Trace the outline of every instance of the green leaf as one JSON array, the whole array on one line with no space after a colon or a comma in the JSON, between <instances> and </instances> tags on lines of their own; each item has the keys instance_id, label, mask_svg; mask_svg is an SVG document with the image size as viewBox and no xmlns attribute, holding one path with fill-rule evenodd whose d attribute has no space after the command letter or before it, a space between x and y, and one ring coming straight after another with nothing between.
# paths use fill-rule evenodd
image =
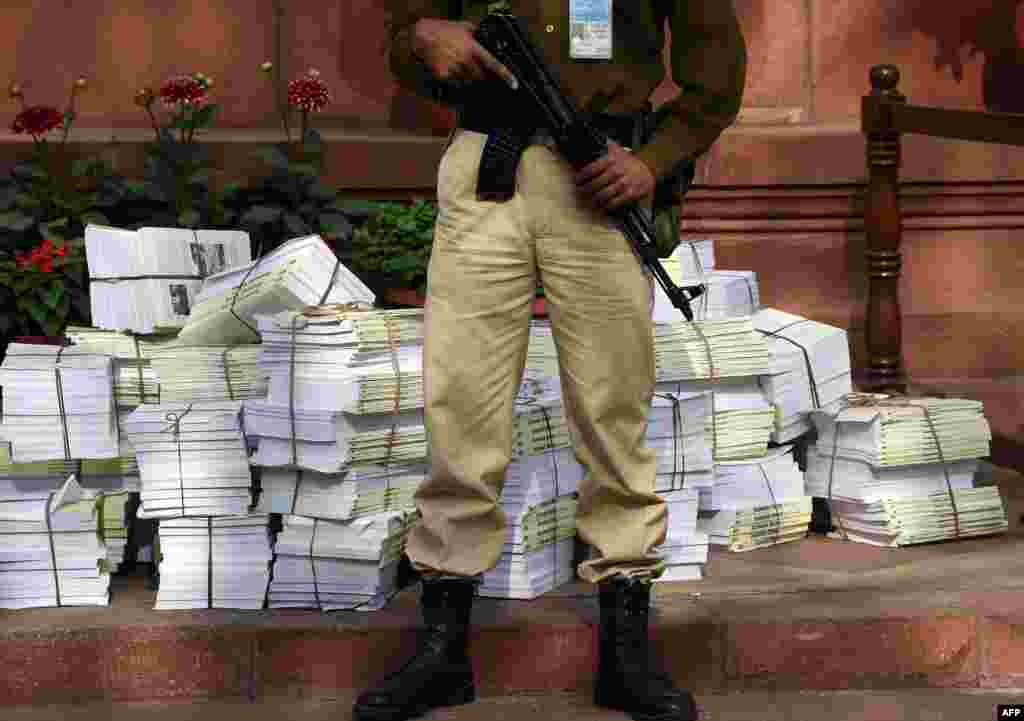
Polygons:
<instances>
[{"instance_id":1,"label":"green leaf","mask_svg":"<svg viewBox=\"0 0 1024 721\"><path fill-rule=\"evenodd\" d=\"M27 193L18 193L15 198L15 205L20 208L25 209L31 209L40 207L41 203L37 198Z\"/></svg>"},{"instance_id":2,"label":"green leaf","mask_svg":"<svg viewBox=\"0 0 1024 721\"><path fill-rule=\"evenodd\" d=\"M26 231L31 228L35 221L31 216L24 215L16 211L10 211L8 212L0 213L0 227L14 232L21 233Z\"/></svg>"},{"instance_id":3,"label":"green leaf","mask_svg":"<svg viewBox=\"0 0 1024 721\"><path fill-rule=\"evenodd\" d=\"M193 123L195 128L204 128L210 126L215 120L220 110L220 106L215 104L210 104L204 106L193 114Z\"/></svg>"},{"instance_id":4,"label":"green leaf","mask_svg":"<svg viewBox=\"0 0 1024 721\"><path fill-rule=\"evenodd\" d=\"M44 223L39 223L38 227L40 234L44 239L54 237L63 240L69 221L69 217L64 217Z\"/></svg>"},{"instance_id":5,"label":"green leaf","mask_svg":"<svg viewBox=\"0 0 1024 721\"><path fill-rule=\"evenodd\" d=\"M260 225L278 221L281 217L283 210L279 207L262 205L258 205L250 208L243 214L239 221L240 225Z\"/></svg>"},{"instance_id":6,"label":"green leaf","mask_svg":"<svg viewBox=\"0 0 1024 721\"><path fill-rule=\"evenodd\" d=\"M187 208L179 214L177 221L180 226L188 228L196 228L200 223L201 217L199 212L192 208Z\"/></svg>"},{"instance_id":7,"label":"green leaf","mask_svg":"<svg viewBox=\"0 0 1024 721\"><path fill-rule=\"evenodd\" d=\"M43 302L46 306L52 309L56 309L64 297L64 287L59 284L54 284L48 289L41 289L40 288Z\"/></svg>"},{"instance_id":8,"label":"green leaf","mask_svg":"<svg viewBox=\"0 0 1024 721\"><path fill-rule=\"evenodd\" d=\"M303 219L299 216L291 213L284 214L284 224L286 229L293 237L296 236L308 235L310 231L309 227Z\"/></svg>"},{"instance_id":9,"label":"green leaf","mask_svg":"<svg viewBox=\"0 0 1024 721\"><path fill-rule=\"evenodd\" d=\"M90 211L81 215L79 219L83 226L88 224L105 225L110 225L111 223L107 216L102 213L95 211Z\"/></svg>"},{"instance_id":10,"label":"green leaf","mask_svg":"<svg viewBox=\"0 0 1024 721\"><path fill-rule=\"evenodd\" d=\"M254 156L261 159L273 168L279 170L287 170L289 165L289 161L285 153L279 148L275 146L265 146L256 149L253 153Z\"/></svg>"},{"instance_id":11,"label":"green leaf","mask_svg":"<svg viewBox=\"0 0 1024 721\"><path fill-rule=\"evenodd\" d=\"M380 201L374 201L358 199L344 198L336 201L328 207L331 210L335 210L350 217L359 218L365 218L379 211L380 209Z\"/></svg>"},{"instance_id":12,"label":"green leaf","mask_svg":"<svg viewBox=\"0 0 1024 721\"><path fill-rule=\"evenodd\" d=\"M319 177L319 170L315 165L308 163L293 163L289 165L289 171L297 175L312 178Z\"/></svg>"},{"instance_id":13,"label":"green leaf","mask_svg":"<svg viewBox=\"0 0 1024 721\"><path fill-rule=\"evenodd\" d=\"M344 215L335 213L324 213L319 216L319 223L321 231L328 233L339 240L346 241L351 238L353 230L352 225Z\"/></svg>"},{"instance_id":14,"label":"green leaf","mask_svg":"<svg viewBox=\"0 0 1024 721\"><path fill-rule=\"evenodd\" d=\"M34 303L27 306L26 310L35 322L41 326L45 325L47 317L47 314L44 306Z\"/></svg>"}]
</instances>

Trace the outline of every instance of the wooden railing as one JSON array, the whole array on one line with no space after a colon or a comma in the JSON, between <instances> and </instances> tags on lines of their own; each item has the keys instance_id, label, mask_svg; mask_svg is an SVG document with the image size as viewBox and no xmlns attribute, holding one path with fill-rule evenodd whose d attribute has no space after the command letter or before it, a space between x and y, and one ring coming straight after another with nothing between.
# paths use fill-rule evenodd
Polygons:
<instances>
[{"instance_id":1,"label":"wooden railing","mask_svg":"<svg viewBox=\"0 0 1024 721\"><path fill-rule=\"evenodd\" d=\"M862 130L867 142L868 187L865 202L865 228L867 236L867 265L869 285L866 319L867 367L860 385L877 390L906 390L907 381L902 362L902 319L898 289L902 263L899 186L901 134L913 134L1024 147L1024 114L996 113L909 105L897 88L900 76L898 69L891 65L877 65L870 69L871 94L862 98Z\"/></svg>"}]
</instances>

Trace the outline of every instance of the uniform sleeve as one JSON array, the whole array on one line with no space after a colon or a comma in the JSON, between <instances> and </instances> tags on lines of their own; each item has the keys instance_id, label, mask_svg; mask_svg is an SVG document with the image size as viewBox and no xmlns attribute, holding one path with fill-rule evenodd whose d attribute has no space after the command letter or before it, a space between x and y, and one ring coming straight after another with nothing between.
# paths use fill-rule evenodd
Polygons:
<instances>
[{"instance_id":1,"label":"uniform sleeve","mask_svg":"<svg viewBox=\"0 0 1024 721\"><path fill-rule=\"evenodd\" d=\"M708 150L726 128L734 122L739 112L746 79L747 49L731 0L671 0L665 3L660 19L668 18L671 31L671 64L674 80L682 90L673 100L666 103L667 117L648 142L633 153L648 165L657 180L662 180L679 161L696 158Z\"/></svg>"},{"instance_id":2,"label":"uniform sleeve","mask_svg":"<svg viewBox=\"0 0 1024 721\"><path fill-rule=\"evenodd\" d=\"M400 86L423 97L438 102L447 102L444 86L434 78L427 67L413 51L413 27L420 18L450 19L448 0L413 0L408 2L390 1L384 4L388 18L383 53L387 55L390 69Z\"/></svg>"}]
</instances>

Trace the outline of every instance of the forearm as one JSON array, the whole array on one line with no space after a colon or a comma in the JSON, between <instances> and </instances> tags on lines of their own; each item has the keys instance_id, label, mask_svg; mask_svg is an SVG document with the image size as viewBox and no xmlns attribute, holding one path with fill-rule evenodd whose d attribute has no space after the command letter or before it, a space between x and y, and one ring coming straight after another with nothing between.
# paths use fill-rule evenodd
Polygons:
<instances>
[{"instance_id":1,"label":"forearm","mask_svg":"<svg viewBox=\"0 0 1024 721\"><path fill-rule=\"evenodd\" d=\"M650 141L636 152L660 181L679 161L695 159L708 150L726 128L734 122L739 112L746 79L747 53L745 41L730 2L714 0L710 3L692 3L702 9L677 9L670 18L672 30L672 69L681 92L664 107L669 111L665 121L654 133Z\"/></svg>"}]
</instances>

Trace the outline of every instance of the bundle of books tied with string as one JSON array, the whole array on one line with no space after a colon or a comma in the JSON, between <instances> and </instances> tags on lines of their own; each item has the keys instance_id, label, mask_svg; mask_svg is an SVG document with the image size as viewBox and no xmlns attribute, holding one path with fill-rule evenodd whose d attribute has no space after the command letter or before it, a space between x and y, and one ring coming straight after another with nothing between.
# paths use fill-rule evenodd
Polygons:
<instances>
[{"instance_id":1,"label":"bundle of books tied with string","mask_svg":"<svg viewBox=\"0 0 1024 721\"><path fill-rule=\"evenodd\" d=\"M311 607L325 611L338 610L380 610L397 591L397 570L406 536L416 517L415 511L406 509L386 511L345 521L339 521L288 514L284 515L282 531L278 535L275 550L273 573L268 598L270 608Z\"/></svg>"},{"instance_id":2,"label":"bundle of books tied with string","mask_svg":"<svg viewBox=\"0 0 1024 721\"><path fill-rule=\"evenodd\" d=\"M107 549L101 538L96 495L83 490L70 475L59 488L17 486L9 479L0 480L0 608L58 607L63 606L102 606L108 604L110 579Z\"/></svg>"},{"instance_id":3,"label":"bundle of books tied with string","mask_svg":"<svg viewBox=\"0 0 1024 721\"><path fill-rule=\"evenodd\" d=\"M528 388L521 387L514 407L512 454L501 495L501 505L506 521L502 552L497 565L483 574L479 595L487 597L529 599L537 597L573 579L576 502L576 495L583 471L572 452L570 437L559 392L539 396L531 395Z\"/></svg>"},{"instance_id":4,"label":"bundle of books tied with string","mask_svg":"<svg viewBox=\"0 0 1024 721\"><path fill-rule=\"evenodd\" d=\"M213 516L246 514L252 502L251 479L246 442L243 431L240 402L220 401L139 406L124 422L124 430L135 446L141 477L141 505L137 514L142 518L172 518L182 516Z\"/></svg>"},{"instance_id":5,"label":"bundle of books tied with string","mask_svg":"<svg viewBox=\"0 0 1024 721\"><path fill-rule=\"evenodd\" d=\"M205 279L233 267L244 266L252 260L248 234L242 231L142 227L137 231L88 223L85 230L86 257L89 270L92 323L99 329L127 330L148 335L162 329L180 328L189 316Z\"/></svg>"},{"instance_id":6,"label":"bundle of books tied with string","mask_svg":"<svg viewBox=\"0 0 1024 721\"><path fill-rule=\"evenodd\" d=\"M771 439L778 443L790 442L811 430L813 426L810 417L812 411L828 411L837 409L846 395L852 392L851 358L847 331L776 309L764 308L752 318L755 329L765 337L771 356L770 372L760 378L766 398L775 408Z\"/></svg>"},{"instance_id":7,"label":"bundle of books tied with string","mask_svg":"<svg viewBox=\"0 0 1024 721\"><path fill-rule=\"evenodd\" d=\"M684 287L704 284L705 291L691 303L695 320L712 320L753 315L761 306L756 274L752 271L716 269L715 250L712 240L683 240L668 258L662 261L666 271L676 284ZM679 312L660 288L655 289L655 302L653 316L655 324L673 323L679 320Z\"/></svg>"},{"instance_id":8,"label":"bundle of books tied with string","mask_svg":"<svg viewBox=\"0 0 1024 721\"><path fill-rule=\"evenodd\" d=\"M184 345L234 345L261 342L256 317L319 305L359 303L372 304L376 298L371 290L341 262L319 236L311 235L286 241L274 250L252 261L206 278L178 337L178 342Z\"/></svg>"},{"instance_id":9,"label":"bundle of books tied with string","mask_svg":"<svg viewBox=\"0 0 1024 721\"><path fill-rule=\"evenodd\" d=\"M413 494L427 474L427 450L423 411L422 351L423 310L395 311L373 310L365 302L354 301L258 316L257 325L262 341L258 363L269 384L266 399L245 400L245 430L257 447L251 462L261 468L261 491L256 510L283 514L284 526L277 540L269 605L306 606L323 609L376 610L384 605L396 589L398 560L415 517Z\"/></svg>"},{"instance_id":10,"label":"bundle of books tied with string","mask_svg":"<svg viewBox=\"0 0 1024 721\"><path fill-rule=\"evenodd\" d=\"M260 514L241 514L233 516L196 516L161 519L159 526L160 580L155 609L160 610L222 608L257 610L264 607L269 589L272 540L268 516Z\"/></svg>"},{"instance_id":11,"label":"bundle of books tied with string","mask_svg":"<svg viewBox=\"0 0 1024 721\"><path fill-rule=\"evenodd\" d=\"M712 395L709 391L683 383L658 383L656 388L647 430L647 443L656 452L657 464L655 491L666 503L668 508L668 527L666 540L659 550L665 560L665 570L657 581L700 580L708 558L709 542L707 534L696 528L700 489L710 488L715 483L711 415Z\"/></svg>"},{"instance_id":12,"label":"bundle of books tied with string","mask_svg":"<svg viewBox=\"0 0 1024 721\"><path fill-rule=\"evenodd\" d=\"M975 486L979 459L990 454L991 431L980 402L966 399L891 397L879 394L848 394L837 411L818 411L811 416L820 436L808 453L807 492L828 499L836 538L889 547L999 533L1007 530L1006 510L997 486Z\"/></svg>"}]
</instances>

